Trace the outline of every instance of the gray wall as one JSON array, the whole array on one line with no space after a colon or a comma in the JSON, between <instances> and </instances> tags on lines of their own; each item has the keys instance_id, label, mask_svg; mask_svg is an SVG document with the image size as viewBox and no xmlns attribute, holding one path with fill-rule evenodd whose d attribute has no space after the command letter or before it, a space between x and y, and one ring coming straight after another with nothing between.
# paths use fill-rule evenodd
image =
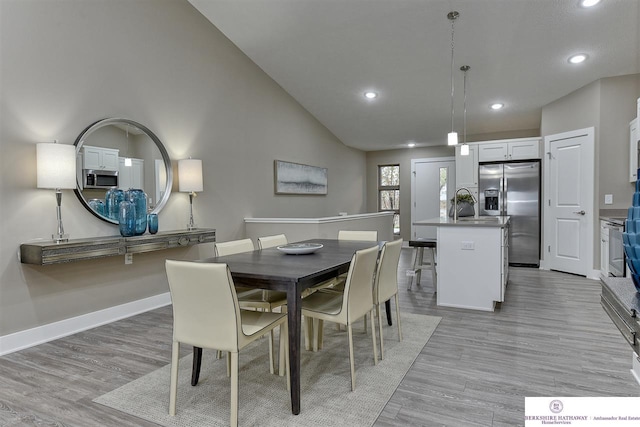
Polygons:
<instances>
[{"instance_id":1,"label":"gray wall","mask_svg":"<svg viewBox=\"0 0 640 427\"><path fill-rule=\"evenodd\" d=\"M401 237L405 240L410 240L411 236L411 160L414 159L455 156L454 147L445 146L423 147L408 149L387 150L383 151L367 152L367 169L366 173L367 191L367 212L373 212L378 210L378 196L377 192L378 170L378 165L396 164L400 164L400 231Z\"/></svg>"},{"instance_id":2,"label":"gray wall","mask_svg":"<svg viewBox=\"0 0 640 427\"><path fill-rule=\"evenodd\" d=\"M419 159L445 157L455 157L455 151L453 147L443 145L441 146L423 147L367 152L366 158L367 164L366 168L367 198L367 212L374 212L378 210L378 196L377 191L378 165L400 164L400 235L405 240L410 240L411 236L411 159ZM487 134L469 135L467 141L472 142L499 139L505 139L538 136L540 131L536 130L520 130Z\"/></svg>"},{"instance_id":3,"label":"gray wall","mask_svg":"<svg viewBox=\"0 0 640 427\"><path fill-rule=\"evenodd\" d=\"M636 116L636 101L640 94L640 74L623 76L601 79L553 102L542 109L541 136L545 136L593 126L595 130L595 174L593 181L595 192L594 210L596 221L594 225L594 269L600 269L600 247L598 213L599 209L625 209L629 207L635 186L629 182L629 122ZM614 205L604 205L604 194L613 194Z\"/></svg>"},{"instance_id":4,"label":"gray wall","mask_svg":"<svg viewBox=\"0 0 640 427\"><path fill-rule=\"evenodd\" d=\"M198 226L217 228L219 241L244 237L243 216L284 216L317 217L335 215L339 212L362 213L365 208L365 153L346 147L246 57L185 0L147 0L125 1L101 0L1 0L0 5L0 118L0 178L0 336L169 291L164 272L164 258L194 258L213 254L211 245L136 255L133 264L124 266L122 257L42 267L19 264L16 254L21 243L49 237L56 228L54 191L36 189L35 143L56 140L70 145L88 124L105 117L127 117L151 128L164 143L172 159L201 158L204 166L204 191L195 199L194 214ZM309 197L273 195L273 164L274 158L329 168L328 196ZM115 226L98 220L84 209L71 190L64 191L62 208L65 228L72 238L113 235L119 233ZM159 216L160 230L184 229L188 219L188 195L175 192Z\"/></svg>"},{"instance_id":5,"label":"gray wall","mask_svg":"<svg viewBox=\"0 0 640 427\"><path fill-rule=\"evenodd\" d=\"M626 209L629 205L635 187L628 182L629 135L628 128L629 122L635 117L636 107L636 100L640 95L640 74L600 79L547 105L541 111L541 130L523 130L497 134L473 135L468 137L468 141L478 141L536 136L543 136L595 126L596 172L593 183L597 202L593 209ZM367 152L367 211L371 212L377 210L377 166L387 164L400 164L400 187L401 237L406 240L410 238L411 191L411 159L454 156L454 149L444 146ZM614 205L604 205L604 194L614 194ZM595 244L594 268L599 268L599 244ZM594 231L599 243L599 225Z\"/></svg>"}]
</instances>

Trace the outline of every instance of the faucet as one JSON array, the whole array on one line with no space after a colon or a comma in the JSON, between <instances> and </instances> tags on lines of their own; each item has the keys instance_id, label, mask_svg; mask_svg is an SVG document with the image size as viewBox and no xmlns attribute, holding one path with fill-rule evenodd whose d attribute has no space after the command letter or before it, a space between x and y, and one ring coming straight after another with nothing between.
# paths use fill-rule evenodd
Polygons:
<instances>
[{"instance_id":1,"label":"faucet","mask_svg":"<svg viewBox=\"0 0 640 427\"><path fill-rule=\"evenodd\" d=\"M458 218L457 201L457 197L458 193L462 190L465 190L471 197L474 202L477 202L475 198L469 189L465 187L460 187L460 188L456 190L454 197L454 207L453 218L454 222L457 222Z\"/></svg>"}]
</instances>

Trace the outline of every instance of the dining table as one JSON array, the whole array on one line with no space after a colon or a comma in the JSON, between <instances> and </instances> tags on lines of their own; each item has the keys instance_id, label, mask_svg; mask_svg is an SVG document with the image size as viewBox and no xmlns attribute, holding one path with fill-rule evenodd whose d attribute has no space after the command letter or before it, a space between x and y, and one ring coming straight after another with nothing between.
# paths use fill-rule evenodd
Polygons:
<instances>
[{"instance_id":1,"label":"dining table","mask_svg":"<svg viewBox=\"0 0 640 427\"><path fill-rule=\"evenodd\" d=\"M244 287L251 287L286 292L288 313L290 386L292 414L300 414L301 400L301 365L301 306L302 292L313 286L347 272L354 253L359 250L382 244L377 242L329 239L309 239L299 243L313 243L323 245L320 249L308 254L287 254L276 248L271 248L236 254L203 259L199 262L223 263L227 264L235 284Z\"/></svg>"}]
</instances>

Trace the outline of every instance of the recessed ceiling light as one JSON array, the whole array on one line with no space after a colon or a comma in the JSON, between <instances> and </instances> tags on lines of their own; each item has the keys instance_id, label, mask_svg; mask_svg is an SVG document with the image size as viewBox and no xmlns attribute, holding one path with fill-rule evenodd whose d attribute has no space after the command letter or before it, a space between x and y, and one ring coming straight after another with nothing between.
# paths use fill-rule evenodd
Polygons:
<instances>
[{"instance_id":1,"label":"recessed ceiling light","mask_svg":"<svg viewBox=\"0 0 640 427\"><path fill-rule=\"evenodd\" d=\"M504 104L502 103L493 103L495 104L491 104L490 107L493 110L499 110L503 108L504 106Z\"/></svg>"},{"instance_id":2,"label":"recessed ceiling light","mask_svg":"<svg viewBox=\"0 0 640 427\"><path fill-rule=\"evenodd\" d=\"M410 142L406 145L411 148L416 146L416 143L414 142Z\"/></svg>"},{"instance_id":3,"label":"recessed ceiling light","mask_svg":"<svg viewBox=\"0 0 640 427\"><path fill-rule=\"evenodd\" d=\"M365 98L370 99L374 99L378 97L378 92L368 91L364 93Z\"/></svg>"},{"instance_id":4,"label":"recessed ceiling light","mask_svg":"<svg viewBox=\"0 0 640 427\"><path fill-rule=\"evenodd\" d=\"M572 64L579 64L585 61L588 57L586 54L577 54L570 57L569 56L568 62Z\"/></svg>"},{"instance_id":5,"label":"recessed ceiling light","mask_svg":"<svg viewBox=\"0 0 640 427\"><path fill-rule=\"evenodd\" d=\"M580 0L579 3L580 6L584 8L587 8L592 7L598 4L602 0Z\"/></svg>"}]
</instances>

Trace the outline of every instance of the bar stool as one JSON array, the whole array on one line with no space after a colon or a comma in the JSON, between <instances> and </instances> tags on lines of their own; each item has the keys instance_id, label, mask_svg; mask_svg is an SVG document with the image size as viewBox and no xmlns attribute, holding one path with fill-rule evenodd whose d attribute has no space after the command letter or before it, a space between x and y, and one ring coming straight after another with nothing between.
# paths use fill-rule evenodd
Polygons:
<instances>
[{"instance_id":1,"label":"bar stool","mask_svg":"<svg viewBox=\"0 0 640 427\"><path fill-rule=\"evenodd\" d=\"M427 249L429 256L429 265L431 269L434 287L436 287L437 282L436 261L435 263L437 244L436 239L419 238L418 239L409 241L408 246L416 248L416 254L414 260L413 269L416 279L416 283L419 285L424 262L424 250ZM408 290L411 290L413 282L413 276L410 276Z\"/></svg>"}]
</instances>

